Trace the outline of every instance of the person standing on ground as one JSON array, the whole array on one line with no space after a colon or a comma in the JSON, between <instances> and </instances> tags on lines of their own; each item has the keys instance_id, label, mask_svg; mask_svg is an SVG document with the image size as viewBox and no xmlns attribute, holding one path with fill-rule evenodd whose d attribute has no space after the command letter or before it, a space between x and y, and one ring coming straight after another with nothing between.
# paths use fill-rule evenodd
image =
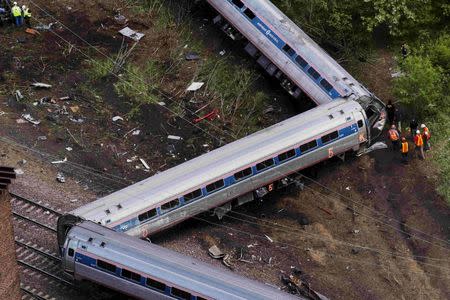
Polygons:
<instances>
[{"instance_id":1,"label":"person standing on ground","mask_svg":"<svg viewBox=\"0 0 450 300\"><path fill-rule=\"evenodd\" d=\"M19 27L22 25L22 12L21 8L17 5L17 2L14 2L12 8L11 7L11 12L13 16L14 20L16 26Z\"/></svg>"},{"instance_id":2,"label":"person standing on ground","mask_svg":"<svg viewBox=\"0 0 450 300\"><path fill-rule=\"evenodd\" d=\"M419 158L423 159L424 160L425 158L423 148L424 143L423 140L422 136L419 129L418 131L417 129L414 139L415 146L415 150Z\"/></svg>"},{"instance_id":3,"label":"person standing on ground","mask_svg":"<svg viewBox=\"0 0 450 300\"><path fill-rule=\"evenodd\" d=\"M402 137L401 150L402 159L402 163L408 164L408 158L409 146L407 141L405 137Z\"/></svg>"},{"instance_id":4,"label":"person standing on ground","mask_svg":"<svg viewBox=\"0 0 450 300\"><path fill-rule=\"evenodd\" d=\"M393 101L389 100L387 105L386 106L387 115L389 124L390 125L394 124L395 114L396 110L395 105L391 102Z\"/></svg>"},{"instance_id":5,"label":"person standing on ground","mask_svg":"<svg viewBox=\"0 0 450 300\"><path fill-rule=\"evenodd\" d=\"M422 139L423 137L424 146L424 150L427 151L431 149L431 146L429 141L431 137L431 134L429 130L425 124L421 124L421 129L423 130Z\"/></svg>"},{"instance_id":6,"label":"person standing on ground","mask_svg":"<svg viewBox=\"0 0 450 300\"><path fill-rule=\"evenodd\" d=\"M31 12L30 12L28 7L24 5L22 7L22 16L25 23L28 28L31 28L31 21L30 23L31 16Z\"/></svg>"},{"instance_id":7,"label":"person standing on ground","mask_svg":"<svg viewBox=\"0 0 450 300\"><path fill-rule=\"evenodd\" d=\"M411 121L409 126L410 126L411 139L414 140L415 133L418 129L418 123L414 117Z\"/></svg>"},{"instance_id":8,"label":"person standing on ground","mask_svg":"<svg viewBox=\"0 0 450 300\"><path fill-rule=\"evenodd\" d=\"M403 43L401 47L401 52L403 60L404 58L405 60L408 55L408 47L406 43Z\"/></svg>"},{"instance_id":9,"label":"person standing on ground","mask_svg":"<svg viewBox=\"0 0 450 300\"><path fill-rule=\"evenodd\" d=\"M398 149L400 136L399 132L397 130L395 125L392 125L390 130L388 131L389 137L390 141L391 139L392 147L393 151L396 151Z\"/></svg>"}]
</instances>

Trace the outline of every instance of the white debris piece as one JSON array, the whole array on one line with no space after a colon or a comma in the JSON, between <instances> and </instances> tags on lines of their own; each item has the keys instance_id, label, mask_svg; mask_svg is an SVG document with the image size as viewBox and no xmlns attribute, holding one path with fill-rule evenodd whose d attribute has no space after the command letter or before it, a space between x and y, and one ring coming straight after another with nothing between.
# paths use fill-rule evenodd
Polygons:
<instances>
[{"instance_id":1,"label":"white debris piece","mask_svg":"<svg viewBox=\"0 0 450 300\"><path fill-rule=\"evenodd\" d=\"M132 133L133 137L134 136L140 135L141 131L142 130L134 130Z\"/></svg>"},{"instance_id":2,"label":"white debris piece","mask_svg":"<svg viewBox=\"0 0 450 300\"><path fill-rule=\"evenodd\" d=\"M50 162L53 164L59 164L67 162L67 158L65 157L63 160L55 161Z\"/></svg>"},{"instance_id":3,"label":"white debris piece","mask_svg":"<svg viewBox=\"0 0 450 300\"><path fill-rule=\"evenodd\" d=\"M204 82L193 82L187 89L187 91L196 91L201 88L204 84Z\"/></svg>"},{"instance_id":4,"label":"white debris piece","mask_svg":"<svg viewBox=\"0 0 450 300\"><path fill-rule=\"evenodd\" d=\"M15 174L18 175L23 175L24 173L24 171L23 170L19 168L20 169L14 169Z\"/></svg>"},{"instance_id":5,"label":"white debris piece","mask_svg":"<svg viewBox=\"0 0 450 300\"><path fill-rule=\"evenodd\" d=\"M144 38L145 34L137 32L128 27L126 27L122 29L118 32L125 36L130 38L136 41L139 41L143 36Z\"/></svg>"},{"instance_id":6,"label":"white debris piece","mask_svg":"<svg viewBox=\"0 0 450 300\"><path fill-rule=\"evenodd\" d=\"M159 102L157 103L161 106L165 106L167 104L164 102Z\"/></svg>"},{"instance_id":7,"label":"white debris piece","mask_svg":"<svg viewBox=\"0 0 450 300\"><path fill-rule=\"evenodd\" d=\"M179 136L172 135L168 135L168 139L175 140L183 140L183 138Z\"/></svg>"},{"instance_id":8,"label":"white debris piece","mask_svg":"<svg viewBox=\"0 0 450 300\"><path fill-rule=\"evenodd\" d=\"M0 116L2 116L6 114L5 112L1 111L0 112Z\"/></svg>"},{"instance_id":9,"label":"white debris piece","mask_svg":"<svg viewBox=\"0 0 450 300\"><path fill-rule=\"evenodd\" d=\"M272 243L273 243L273 239L266 235L264 236Z\"/></svg>"},{"instance_id":10,"label":"white debris piece","mask_svg":"<svg viewBox=\"0 0 450 300\"><path fill-rule=\"evenodd\" d=\"M38 88L47 88L47 89L52 87L52 85L44 83L36 82L37 83L32 83L31 86Z\"/></svg>"},{"instance_id":11,"label":"white debris piece","mask_svg":"<svg viewBox=\"0 0 450 300\"><path fill-rule=\"evenodd\" d=\"M223 50L218 53L222 56L223 56L227 53L225 52L227 51Z\"/></svg>"},{"instance_id":12,"label":"white debris piece","mask_svg":"<svg viewBox=\"0 0 450 300\"><path fill-rule=\"evenodd\" d=\"M62 173L58 173L56 178L58 182L63 183L67 182L66 181L65 177Z\"/></svg>"},{"instance_id":13,"label":"white debris piece","mask_svg":"<svg viewBox=\"0 0 450 300\"><path fill-rule=\"evenodd\" d=\"M140 158L140 160L143 165L147 170L151 168L149 166L144 159Z\"/></svg>"},{"instance_id":14,"label":"white debris piece","mask_svg":"<svg viewBox=\"0 0 450 300\"><path fill-rule=\"evenodd\" d=\"M120 120L123 121L124 119L123 118L119 116L116 116L112 118L112 121L115 122Z\"/></svg>"},{"instance_id":15,"label":"white debris piece","mask_svg":"<svg viewBox=\"0 0 450 300\"><path fill-rule=\"evenodd\" d=\"M357 156L360 156L371 152L377 150L383 149L387 149L388 147L386 143L384 142L377 142L373 144L373 145L368 148L364 149L365 150L357 154Z\"/></svg>"},{"instance_id":16,"label":"white debris piece","mask_svg":"<svg viewBox=\"0 0 450 300\"><path fill-rule=\"evenodd\" d=\"M70 152L71 151L74 149L71 147L66 147L65 149Z\"/></svg>"},{"instance_id":17,"label":"white debris piece","mask_svg":"<svg viewBox=\"0 0 450 300\"><path fill-rule=\"evenodd\" d=\"M35 119L29 114L22 114L22 118L35 125L38 125L42 122L40 121Z\"/></svg>"}]
</instances>

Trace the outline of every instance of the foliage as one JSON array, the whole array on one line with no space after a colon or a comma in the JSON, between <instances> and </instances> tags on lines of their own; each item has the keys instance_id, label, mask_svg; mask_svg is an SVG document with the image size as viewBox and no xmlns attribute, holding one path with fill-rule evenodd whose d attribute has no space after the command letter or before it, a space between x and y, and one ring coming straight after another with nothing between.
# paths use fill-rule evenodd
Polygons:
<instances>
[{"instance_id":1,"label":"foliage","mask_svg":"<svg viewBox=\"0 0 450 300\"><path fill-rule=\"evenodd\" d=\"M89 78L94 81L105 78L106 77L110 75L113 70L114 64L112 60L110 59L105 59L93 60L93 59L88 61L88 67L86 70L86 72Z\"/></svg>"}]
</instances>

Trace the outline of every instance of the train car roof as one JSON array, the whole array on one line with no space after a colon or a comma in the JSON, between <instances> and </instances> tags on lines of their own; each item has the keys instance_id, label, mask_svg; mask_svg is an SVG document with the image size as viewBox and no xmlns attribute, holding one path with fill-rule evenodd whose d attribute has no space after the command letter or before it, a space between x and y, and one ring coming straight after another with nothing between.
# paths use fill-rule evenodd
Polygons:
<instances>
[{"instance_id":1,"label":"train car roof","mask_svg":"<svg viewBox=\"0 0 450 300\"><path fill-rule=\"evenodd\" d=\"M71 214L97 222L108 219L112 222L144 209L152 205L158 206L162 202L166 202L197 189L200 185L204 186L217 180L232 175L237 171L260 162L284 150L289 150L299 143L303 143L308 137L319 135L330 129L345 123L349 113L361 108L359 104L353 101L339 100L313 109L241 139L150 177L123 189L74 210ZM330 119L329 114L334 114L334 118ZM342 110L345 114L338 113ZM108 209L108 214L104 211Z\"/></svg>"},{"instance_id":2,"label":"train car roof","mask_svg":"<svg viewBox=\"0 0 450 300\"><path fill-rule=\"evenodd\" d=\"M256 14L262 17L264 22L269 22L272 27L282 35L287 43L310 64L324 77L329 79L332 84L338 79L344 85L343 78L345 77L355 84L352 88L357 90L360 94L359 96L372 94L363 86L348 72L338 63L297 25L270 1L264 0L245 0L245 4L254 10Z\"/></svg>"},{"instance_id":3,"label":"train car roof","mask_svg":"<svg viewBox=\"0 0 450 300\"><path fill-rule=\"evenodd\" d=\"M74 237L87 243L86 251L142 273L152 276L181 287L187 288L207 296L220 299L304 299L285 293L265 284L235 274L227 270L223 270L176 252L122 233L118 233L89 221L85 221L72 228L68 237ZM89 237L94 239L88 243ZM102 242L106 243L102 246L98 246ZM95 246L89 247L89 243Z\"/></svg>"}]
</instances>

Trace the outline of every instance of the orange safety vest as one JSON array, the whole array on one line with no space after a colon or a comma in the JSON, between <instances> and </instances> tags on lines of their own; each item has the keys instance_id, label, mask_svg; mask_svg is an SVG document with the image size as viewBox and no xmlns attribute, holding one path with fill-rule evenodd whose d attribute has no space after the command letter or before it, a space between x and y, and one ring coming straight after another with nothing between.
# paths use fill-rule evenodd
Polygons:
<instances>
[{"instance_id":1,"label":"orange safety vest","mask_svg":"<svg viewBox=\"0 0 450 300\"><path fill-rule=\"evenodd\" d=\"M391 141L397 141L399 138L399 134L398 134L397 130L393 129L390 129L389 132L390 137Z\"/></svg>"},{"instance_id":2,"label":"orange safety vest","mask_svg":"<svg viewBox=\"0 0 450 300\"><path fill-rule=\"evenodd\" d=\"M415 143L417 147L423 146L423 139L421 135L419 134L416 135Z\"/></svg>"},{"instance_id":3,"label":"orange safety vest","mask_svg":"<svg viewBox=\"0 0 450 300\"><path fill-rule=\"evenodd\" d=\"M406 142L402 142L401 153L408 153L408 149L409 151L408 147L408 145L409 147L408 142L404 141Z\"/></svg>"}]
</instances>

